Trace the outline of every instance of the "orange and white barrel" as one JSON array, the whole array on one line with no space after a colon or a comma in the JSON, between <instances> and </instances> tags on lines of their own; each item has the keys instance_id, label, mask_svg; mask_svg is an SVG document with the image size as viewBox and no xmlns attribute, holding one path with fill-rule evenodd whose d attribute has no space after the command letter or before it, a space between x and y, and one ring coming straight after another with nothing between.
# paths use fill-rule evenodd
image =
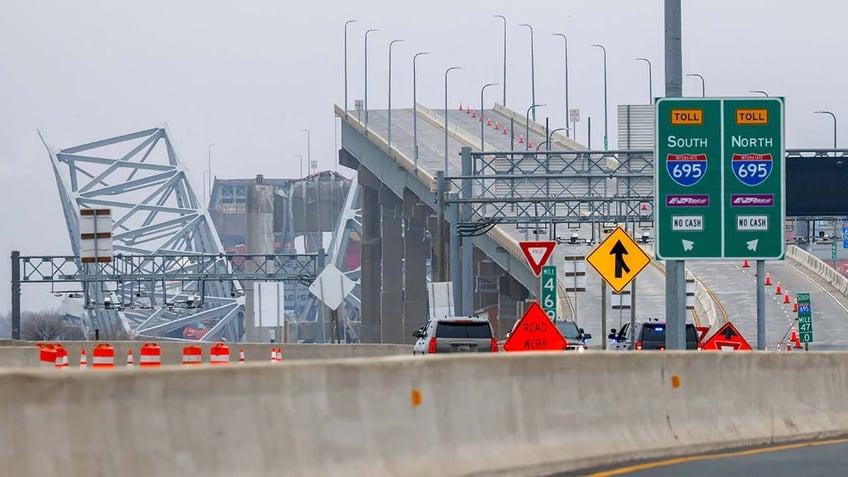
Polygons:
<instances>
[{"instance_id":1,"label":"orange and white barrel","mask_svg":"<svg viewBox=\"0 0 848 477\"><path fill-rule=\"evenodd\" d=\"M114 348L107 343L99 343L93 348L92 355L92 368L97 369L109 369L114 367Z\"/></svg>"},{"instance_id":2,"label":"orange and white barrel","mask_svg":"<svg viewBox=\"0 0 848 477\"><path fill-rule=\"evenodd\" d=\"M202 364L202 350L199 346L193 345L188 345L183 348L182 359L182 365L198 365Z\"/></svg>"},{"instance_id":3,"label":"orange and white barrel","mask_svg":"<svg viewBox=\"0 0 848 477\"><path fill-rule=\"evenodd\" d=\"M56 354L56 358L54 364L55 368L60 369L66 369L69 365L69 359L67 351L61 344L55 344Z\"/></svg>"},{"instance_id":4,"label":"orange and white barrel","mask_svg":"<svg viewBox=\"0 0 848 477\"><path fill-rule=\"evenodd\" d=\"M213 345L210 349L210 364L215 365L224 365L229 364L230 360L230 348L225 344L220 342Z\"/></svg>"},{"instance_id":5,"label":"orange and white barrel","mask_svg":"<svg viewBox=\"0 0 848 477\"><path fill-rule=\"evenodd\" d=\"M161 366L161 348L157 343L147 342L142 345L140 350L139 365L141 367L157 367Z\"/></svg>"},{"instance_id":6,"label":"orange and white barrel","mask_svg":"<svg viewBox=\"0 0 848 477\"><path fill-rule=\"evenodd\" d=\"M57 354L57 350L53 345L47 344L39 344L40 352L40 367L56 367Z\"/></svg>"}]
</instances>

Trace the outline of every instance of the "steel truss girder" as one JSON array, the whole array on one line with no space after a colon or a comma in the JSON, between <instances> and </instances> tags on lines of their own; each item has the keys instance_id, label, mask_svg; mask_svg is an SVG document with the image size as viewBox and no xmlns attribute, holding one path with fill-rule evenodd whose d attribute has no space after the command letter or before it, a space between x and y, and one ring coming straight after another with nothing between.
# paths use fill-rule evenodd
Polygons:
<instances>
[{"instance_id":1,"label":"steel truss girder","mask_svg":"<svg viewBox=\"0 0 848 477\"><path fill-rule=\"evenodd\" d=\"M471 236L480 228L497 224L620 222L636 219L643 222L653 221L653 209L647 205L653 203L654 175L653 151L626 151L548 151L544 152L518 151L482 153L471 153L473 174L469 176L451 176L446 178L449 189L460 190L463 182L470 186L470 196L449 193L445 199L446 203L464 204L466 218L458 229Z\"/></svg>"},{"instance_id":2,"label":"steel truss girder","mask_svg":"<svg viewBox=\"0 0 848 477\"><path fill-rule=\"evenodd\" d=\"M134 281L138 282L210 280L214 281L253 280L303 282L309 284L318 276L320 259L318 254L281 254L259 255L213 254L123 255L114 255L112 262L82 264L76 256L21 256L21 282L36 282L53 283L76 282L102 283Z\"/></svg>"},{"instance_id":3,"label":"steel truss girder","mask_svg":"<svg viewBox=\"0 0 848 477\"><path fill-rule=\"evenodd\" d=\"M52 149L41 135L51 160L74 254L79 254L79 210L90 207L109 207L112 211L114 233L112 238L115 260L112 264L76 264L76 257L57 257L53 260L42 261L33 269L35 256L24 267L24 281L83 281L84 294L96 307L87 302L85 316L80 317L84 332L88 333L94 325L105 329L102 337L139 336L139 324L158 325L168 321L183 322L198 314L178 309L159 310L199 290L198 280L204 280L202 290L206 303L215 304L215 308L204 311L206 326L217 332L205 334L204 339L225 338L235 340L240 338L241 330L235 318L244 310L237 300L242 286L234 278L249 278L237 270L231 273L233 259L222 258L223 248L206 209L192 189L185 169L174 147L166 126L134 132L59 150ZM117 298L126 311L104 310L102 305L107 297ZM118 279L135 284L129 287L119 286L110 292L105 284ZM150 299L141 299L132 291L142 289ZM293 265L273 263L285 270L299 267Z\"/></svg>"}]
</instances>

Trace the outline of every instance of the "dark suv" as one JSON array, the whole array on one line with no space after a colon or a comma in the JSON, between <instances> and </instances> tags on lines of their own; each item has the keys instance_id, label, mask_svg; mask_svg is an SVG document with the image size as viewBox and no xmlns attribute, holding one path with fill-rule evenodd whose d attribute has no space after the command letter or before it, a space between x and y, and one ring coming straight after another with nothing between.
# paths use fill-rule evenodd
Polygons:
<instances>
[{"instance_id":1,"label":"dark suv","mask_svg":"<svg viewBox=\"0 0 848 477\"><path fill-rule=\"evenodd\" d=\"M588 346L587 341L591 339L592 335L584 332L584 328L579 328L575 322L571 320L556 321L556 327L566 340L568 344L566 350L584 351Z\"/></svg>"},{"instance_id":2,"label":"dark suv","mask_svg":"<svg viewBox=\"0 0 848 477\"><path fill-rule=\"evenodd\" d=\"M666 323L655 321L649 322L636 324L636 337L635 350L666 350ZM629 324L624 324L619 332L612 328L609 338L610 340L608 348L612 349L630 349L630 328ZM702 348L695 325L687 322L686 327L686 350L699 350Z\"/></svg>"},{"instance_id":3,"label":"dark suv","mask_svg":"<svg viewBox=\"0 0 848 477\"><path fill-rule=\"evenodd\" d=\"M498 352L498 342L494 337L492 327L488 319L476 317L447 317L445 318L432 319L424 326L412 334L418 339L414 345L413 354L423 354L469 352L473 353L482 352Z\"/></svg>"}]
</instances>

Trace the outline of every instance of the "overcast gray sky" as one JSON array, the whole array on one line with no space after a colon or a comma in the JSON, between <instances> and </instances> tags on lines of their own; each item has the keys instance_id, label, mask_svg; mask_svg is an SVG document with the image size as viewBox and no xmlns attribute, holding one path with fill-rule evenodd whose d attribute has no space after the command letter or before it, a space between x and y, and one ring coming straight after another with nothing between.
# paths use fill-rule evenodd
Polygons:
<instances>
[{"instance_id":1,"label":"overcast gray sky","mask_svg":"<svg viewBox=\"0 0 848 477\"><path fill-rule=\"evenodd\" d=\"M3 220L0 247L5 253L17 248L25 254L69 254L70 246L48 158L35 132L40 127L54 146L60 148L168 123L193 184L200 190L209 144L213 142L213 172L217 177L296 176L300 168L294 154L306 155L306 127L312 131L312 154L322 169L335 167L333 104L343 103L343 24L346 19L360 20L349 29L349 100L363 97L363 32L368 27L382 30L369 36L369 107L386 108L387 41L397 38L406 40L394 48L393 106L411 108L411 55L421 50L432 54L419 60L419 102L435 109L443 104L443 72L448 65L462 65L464 70L451 75L451 105L479 101L480 84L502 80L502 26L495 13L508 17L508 106L524 112L530 102L529 33L517 24L528 22L535 27L537 101L551 105L536 116L558 126L564 123L562 39L551 35L557 31L569 35L570 105L602 125L602 52L587 45L601 42L608 50L610 125L615 123L615 105L646 103L648 87L646 66L632 59L643 55L653 61L655 95L663 89L663 0L574 0L555 2L413 0L409 1L285 1L147 0L139 3L108 0L6 0L0 16L0 179L6 199L0 205ZM826 147L832 143L831 119L811 112L828 108L841 117L845 108L846 3L835 0L683 0L683 72L703 74L708 96L740 96L755 88L786 97L788 146ZM9 259L0 257L0 310L9 309ZM43 308L51 303L25 292L24 308ZM700 84L696 78L685 78L684 95L700 95ZM596 128L592 144L601 144L601 127ZM488 93L488 107L501 93Z\"/></svg>"}]
</instances>

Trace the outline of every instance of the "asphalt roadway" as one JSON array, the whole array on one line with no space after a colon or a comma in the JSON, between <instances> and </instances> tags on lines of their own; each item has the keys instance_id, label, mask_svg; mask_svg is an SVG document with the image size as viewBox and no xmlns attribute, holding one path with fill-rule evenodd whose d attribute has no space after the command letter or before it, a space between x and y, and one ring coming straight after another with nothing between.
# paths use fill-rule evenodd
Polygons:
<instances>
[{"instance_id":1,"label":"asphalt roadway","mask_svg":"<svg viewBox=\"0 0 848 477\"><path fill-rule=\"evenodd\" d=\"M822 477L843 476L848 474L848 457L848 439L844 438L821 440L725 451L714 453L626 464L618 466L586 470L570 473L556 474L556 477L576 476L599 477L625 476L630 477L698 477L702 476L743 477L757 476L782 477Z\"/></svg>"}]
</instances>

